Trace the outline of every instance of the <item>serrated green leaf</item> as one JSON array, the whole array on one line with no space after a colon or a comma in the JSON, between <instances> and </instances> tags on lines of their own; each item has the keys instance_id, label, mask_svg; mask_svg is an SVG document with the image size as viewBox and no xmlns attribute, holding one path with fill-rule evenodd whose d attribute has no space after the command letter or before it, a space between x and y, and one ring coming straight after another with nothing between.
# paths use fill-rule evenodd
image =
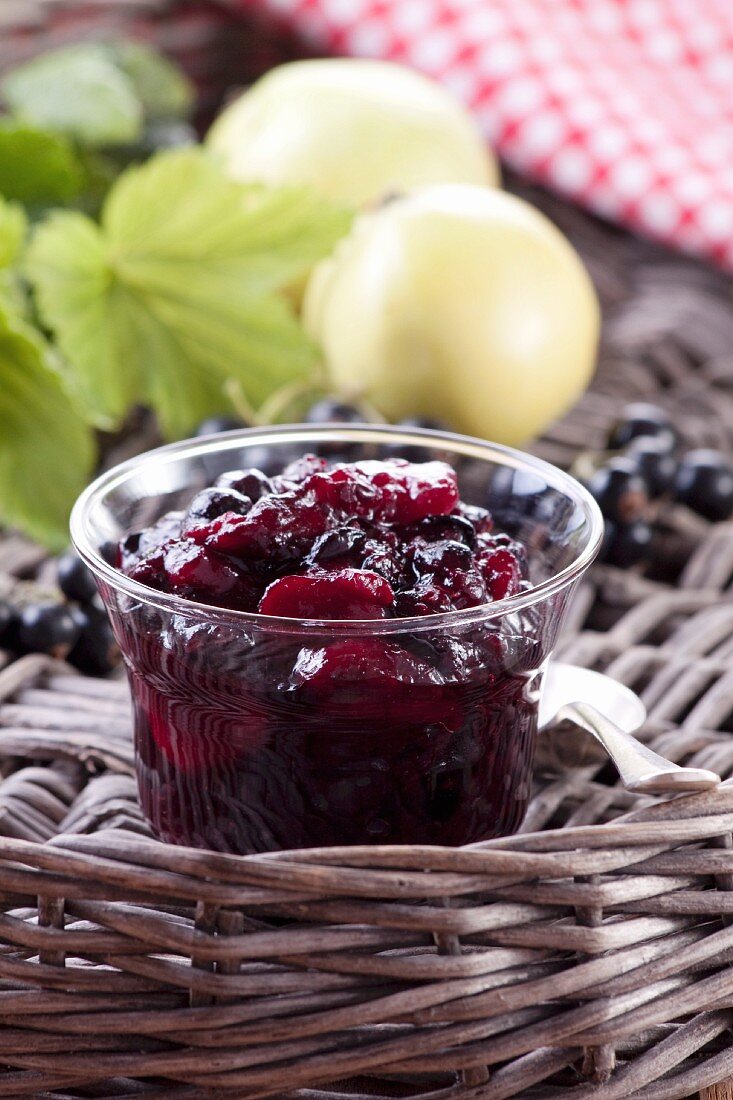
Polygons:
<instances>
[{"instance_id":1,"label":"serrated green leaf","mask_svg":"<svg viewBox=\"0 0 733 1100\"><path fill-rule=\"evenodd\" d=\"M119 69L108 49L97 43L85 43L45 53L10 72L1 84L5 100L16 115L38 127L68 135L90 146L121 144L134 141L142 131L143 110L131 79Z\"/></svg>"},{"instance_id":2,"label":"serrated green leaf","mask_svg":"<svg viewBox=\"0 0 733 1100\"><path fill-rule=\"evenodd\" d=\"M191 113L194 103L194 89L179 67L155 50L146 44L129 40L123 40L110 45L111 54L118 67L128 76L142 105L146 118L151 120L185 118Z\"/></svg>"},{"instance_id":3,"label":"serrated green leaf","mask_svg":"<svg viewBox=\"0 0 733 1100\"><path fill-rule=\"evenodd\" d=\"M0 521L20 528L53 549L61 549L68 541L68 516L73 502L86 483L94 463L94 442L91 432L67 395L60 375L54 367L50 351L37 332L0 299L0 487Z\"/></svg>"},{"instance_id":4,"label":"serrated green leaf","mask_svg":"<svg viewBox=\"0 0 733 1100\"><path fill-rule=\"evenodd\" d=\"M102 225L110 241L125 242L125 271L136 281L157 288L159 281L158 261L163 260L166 278L174 265L180 269L205 257L206 265L196 283L208 296L218 291L226 297L234 279L250 297L286 287L307 272L348 231L351 213L322 199L307 187L267 188L258 184L245 185L232 180L204 153L196 148L161 153L142 167L125 172L110 193L102 215Z\"/></svg>"},{"instance_id":5,"label":"serrated green leaf","mask_svg":"<svg viewBox=\"0 0 733 1100\"><path fill-rule=\"evenodd\" d=\"M17 119L0 120L0 196L30 205L70 202L79 192L84 182L84 173L79 160L68 140L61 135L40 130Z\"/></svg>"},{"instance_id":6,"label":"serrated green leaf","mask_svg":"<svg viewBox=\"0 0 733 1100\"><path fill-rule=\"evenodd\" d=\"M56 331L58 345L73 369L72 382L83 404L99 427L111 428L121 421L129 407L134 403L138 382L135 371L124 363L126 332L123 324L118 329L119 303L125 291L115 283L107 256L107 246L100 228L89 218L81 213L56 211L42 224L31 239L27 259L28 273L36 288L41 315L51 329Z\"/></svg>"},{"instance_id":7,"label":"serrated green leaf","mask_svg":"<svg viewBox=\"0 0 733 1100\"><path fill-rule=\"evenodd\" d=\"M135 402L153 406L167 435L182 435L206 415L222 410L225 381L234 380L255 406L281 386L309 373L318 356L284 298L272 292L290 282L331 249L348 224L348 216L302 190L269 191L232 182L198 149L160 154L143 167L128 170L111 189L98 227L83 215L58 212L37 229L29 247L27 268L44 322L53 331L72 372L78 394L96 423L116 425Z\"/></svg>"}]
</instances>

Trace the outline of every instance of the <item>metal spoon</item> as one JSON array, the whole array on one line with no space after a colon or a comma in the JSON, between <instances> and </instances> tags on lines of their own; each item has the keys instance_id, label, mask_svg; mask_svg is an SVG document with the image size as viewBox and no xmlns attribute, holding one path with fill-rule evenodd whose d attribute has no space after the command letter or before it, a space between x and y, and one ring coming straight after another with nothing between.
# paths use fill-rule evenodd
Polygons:
<instances>
[{"instance_id":1,"label":"metal spoon","mask_svg":"<svg viewBox=\"0 0 733 1100\"><path fill-rule=\"evenodd\" d=\"M686 791L698 791L713 788L721 782L720 777L709 770L680 766L664 758L632 736L632 732L642 725L646 717L646 710L642 702L629 688L601 673L568 664L549 662L539 705L539 729L563 721L569 721L589 732L604 748L614 763L624 787L634 792L671 794Z\"/></svg>"}]
</instances>

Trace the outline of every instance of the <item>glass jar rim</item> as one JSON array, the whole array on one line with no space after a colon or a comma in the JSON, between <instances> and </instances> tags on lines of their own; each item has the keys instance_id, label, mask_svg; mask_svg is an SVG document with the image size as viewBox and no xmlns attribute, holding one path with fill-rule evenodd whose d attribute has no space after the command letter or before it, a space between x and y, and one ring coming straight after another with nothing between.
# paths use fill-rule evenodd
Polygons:
<instances>
[{"instance_id":1,"label":"glass jar rim","mask_svg":"<svg viewBox=\"0 0 733 1100\"><path fill-rule=\"evenodd\" d=\"M295 424L241 429L188 439L153 449L115 466L101 474L79 495L70 518L71 539L78 553L98 578L119 592L173 614L205 619L223 625L257 628L271 632L334 635L353 633L383 635L450 629L487 622L530 607L569 586L585 572L598 553L603 535L603 518L592 495L571 475L539 458L507 446L447 431L386 425L346 425L333 423L321 425ZM125 575L98 552L90 531L90 513L99 500L133 476L159 465L162 460L192 458L235 448L239 444L346 443L425 445L427 441L455 454L539 474L548 485L580 505L588 525L586 541L576 559L555 574L527 590L505 598L463 609L426 615L392 619L334 620L288 618L223 608L155 590Z\"/></svg>"}]
</instances>

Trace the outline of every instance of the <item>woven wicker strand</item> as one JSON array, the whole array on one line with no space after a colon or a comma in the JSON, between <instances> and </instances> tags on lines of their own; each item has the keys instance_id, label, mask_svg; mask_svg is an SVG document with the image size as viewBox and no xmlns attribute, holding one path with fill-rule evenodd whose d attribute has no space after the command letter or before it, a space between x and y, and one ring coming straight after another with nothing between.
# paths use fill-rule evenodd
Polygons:
<instances>
[{"instance_id":1,"label":"woven wicker strand","mask_svg":"<svg viewBox=\"0 0 733 1100\"><path fill-rule=\"evenodd\" d=\"M542 738L537 788L527 820L536 831L463 849L375 847L294 852L242 858L163 846L147 836L130 774L128 706L122 684L85 680L49 659L29 657L0 672L0 751L18 764L0 784L0 1057L10 1068L0 1076L0 1096L85 1096L88 1084L114 1090L103 1095L157 1095L164 1080L172 1087L160 1095L225 1096L315 1095L332 1098L364 1088L379 1095L474 1096L684 1097L725 1077L733 980L733 891L733 782L715 792L658 804L600 782L605 763L588 759L588 744L562 735L563 752L580 756L581 764L551 770L560 730ZM700 760L722 734L696 728L694 744L675 721L690 705L690 696L679 695L677 711L643 731L653 745L676 732L679 758ZM636 607L613 628L620 639L644 637L641 625L661 621ZM687 636L700 600L689 599L681 618L677 594L669 593L677 637ZM95 712L99 713L77 741L71 728ZM673 663L678 651L672 634L664 651Z\"/></svg>"}]
</instances>

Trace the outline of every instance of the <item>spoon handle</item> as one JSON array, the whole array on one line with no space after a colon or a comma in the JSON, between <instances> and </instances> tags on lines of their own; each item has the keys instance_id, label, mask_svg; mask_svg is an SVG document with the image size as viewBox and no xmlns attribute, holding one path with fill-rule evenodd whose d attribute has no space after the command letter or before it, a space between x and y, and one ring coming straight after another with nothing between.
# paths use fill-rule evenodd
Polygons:
<instances>
[{"instance_id":1,"label":"spoon handle","mask_svg":"<svg viewBox=\"0 0 733 1100\"><path fill-rule=\"evenodd\" d=\"M708 770L680 766L664 758L623 730L589 704L582 702L565 704L561 711L559 717L568 719L586 730L602 744L615 764L624 786L631 791L647 793L677 793L683 791L699 791L716 787L721 781L718 775Z\"/></svg>"}]
</instances>

